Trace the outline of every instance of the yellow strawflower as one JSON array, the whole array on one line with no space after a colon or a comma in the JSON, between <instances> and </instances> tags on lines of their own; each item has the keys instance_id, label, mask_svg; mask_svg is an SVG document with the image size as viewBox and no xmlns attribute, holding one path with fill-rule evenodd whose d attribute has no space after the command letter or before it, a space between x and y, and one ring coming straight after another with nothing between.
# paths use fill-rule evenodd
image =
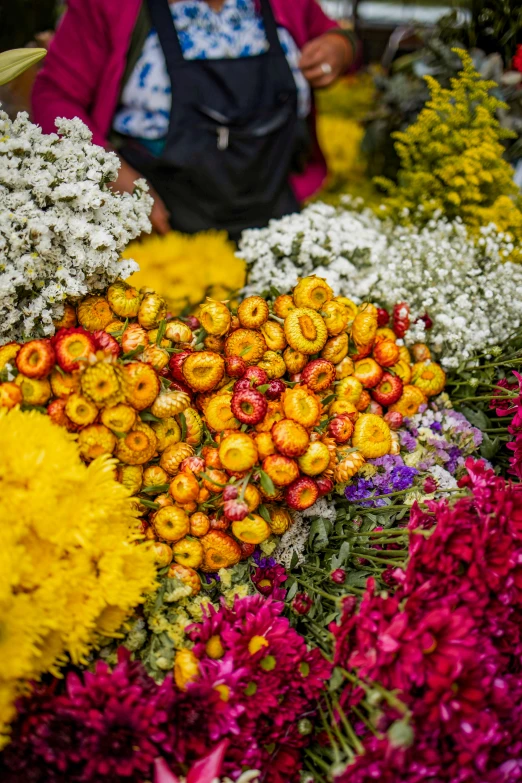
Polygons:
<instances>
[{"instance_id":1,"label":"yellow strawflower","mask_svg":"<svg viewBox=\"0 0 522 783\"><path fill-rule=\"evenodd\" d=\"M2 446L0 453L0 514L2 537L0 557L0 745L6 741L6 729L14 714L14 701L32 679L37 679L47 670L55 674L68 657L76 664L84 662L90 646L96 643L98 635L113 635L148 591L154 588L156 575L153 552L145 545L138 545L138 525L127 491L114 477L114 461L105 456L96 459L87 466L81 461L74 437L36 411L0 411Z\"/></svg>"},{"instance_id":2,"label":"yellow strawflower","mask_svg":"<svg viewBox=\"0 0 522 783\"><path fill-rule=\"evenodd\" d=\"M133 258L140 266L140 271L132 275L127 282L138 288L145 286L153 289L165 299L171 312L177 314L188 307L192 309L208 296L220 300L229 298L232 293L242 288L245 282L245 262L235 257L235 246L228 240L225 232L210 231L190 236L173 232L162 237L155 235L140 242L133 242L125 251L123 258Z\"/></svg>"},{"instance_id":3,"label":"yellow strawflower","mask_svg":"<svg viewBox=\"0 0 522 783\"><path fill-rule=\"evenodd\" d=\"M425 76L431 97L415 122L404 131L396 133L396 149L401 161L397 185L383 178L375 179L388 193L377 213L401 221L413 219L427 221L437 212L450 219L459 218L474 231L489 222L495 222L499 229L511 232L513 239L522 239L522 212L512 198L518 190L514 182L512 169L502 156L504 151L501 141L514 135L501 127L495 114L508 106L489 93L496 86L495 82L483 80L476 70L468 53L455 48L463 63L463 70L452 81L449 89L443 88L433 77Z\"/></svg>"}]
</instances>

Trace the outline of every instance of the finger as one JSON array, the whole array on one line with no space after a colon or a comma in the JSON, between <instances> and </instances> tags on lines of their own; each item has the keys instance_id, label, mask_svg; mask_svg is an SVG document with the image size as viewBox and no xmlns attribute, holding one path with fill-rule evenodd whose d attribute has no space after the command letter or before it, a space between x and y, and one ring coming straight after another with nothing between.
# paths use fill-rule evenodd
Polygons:
<instances>
[{"instance_id":1,"label":"finger","mask_svg":"<svg viewBox=\"0 0 522 783\"><path fill-rule=\"evenodd\" d=\"M156 232L163 235L170 231L169 214L164 205L161 201L155 201L151 214L150 219L153 227Z\"/></svg>"},{"instance_id":2,"label":"finger","mask_svg":"<svg viewBox=\"0 0 522 783\"><path fill-rule=\"evenodd\" d=\"M319 65L302 72L307 80L308 80L312 87L324 87L328 86L335 81L337 75L334 69L329 73L325 73L322 67L323 63Z\"/></svg>"},{"instance_id":3,"label":"finger","mask_svg":"<svg viewBox=\"0 0 522 783\"><path fill-rule=\"evenodd\" d=\"M321 62L325 55L325 51L324 43L320 41L313 41L303 47L299 64L300 69L304 69Z\"/></svg>"}]
</instances>

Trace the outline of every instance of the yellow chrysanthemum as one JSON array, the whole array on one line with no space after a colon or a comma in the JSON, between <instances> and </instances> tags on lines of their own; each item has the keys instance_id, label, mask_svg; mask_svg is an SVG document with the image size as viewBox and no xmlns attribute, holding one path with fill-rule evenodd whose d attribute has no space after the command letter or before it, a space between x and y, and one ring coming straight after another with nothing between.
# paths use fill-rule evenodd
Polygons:
<instances>
[{"instance_id":1,"label":"yellow chrysanthemum","mask_svg":"<svg viewBox=\"0 0 522 783\"><path fill-rule=\"evenodd\" d=\"M141 269L127 281L139 288L144 285L150 286L166 299L170 312L179 313L187 307L194 307L204 300L207 295L219 300L229 298L231 293L242 288L245 282L245 262L236 257L234 245L228 240L225 232L211 231L190 236L172 232L163 237L153 236L143 241L132 243L124 253L124 258L134 258L138 263Z\"/></svg>"},{"instance_id":2,"label":"yellow chrysanthemum","mask_svg":"<svg viewBox=\"0 0 522 783\"><path fill-rule=\"evenodd\" d=\"M67 655L77 664L83 662L90 646L95 640L96 628L112 635L155 582L154 555L147 547L134 545L139 536L136 518L132 511L127 491L114 479L114 461L102 456L87 466L82 462L74 438L40 413L15 410L0 414L2 445L0 456L0 518L10 520L3 532L0 577L0 615L2 619L0 689L0 732L4 732L14 713L13 701L21 692L27 680L38 679L46 670L56 673Z\"/></svg>"}]
</instances>

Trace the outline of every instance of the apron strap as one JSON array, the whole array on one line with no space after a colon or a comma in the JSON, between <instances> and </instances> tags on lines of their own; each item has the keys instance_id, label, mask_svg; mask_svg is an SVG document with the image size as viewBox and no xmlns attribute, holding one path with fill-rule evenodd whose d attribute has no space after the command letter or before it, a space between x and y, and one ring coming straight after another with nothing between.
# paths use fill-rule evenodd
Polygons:
<instances>
[{"instance_id":1,"label":"apron strap","mask_svg":"<svg viewBox=\"0 0 522 783\"><path fill-rule=\"evenodd\" d=\"M171 12L168 0L147 0L152 24L158 35L163 51L169 73L185 58ZM277 29L277 25L270 0L259 0L267 40L272 51L278 51L284 56Z\"/></svg>"}]
</instances>

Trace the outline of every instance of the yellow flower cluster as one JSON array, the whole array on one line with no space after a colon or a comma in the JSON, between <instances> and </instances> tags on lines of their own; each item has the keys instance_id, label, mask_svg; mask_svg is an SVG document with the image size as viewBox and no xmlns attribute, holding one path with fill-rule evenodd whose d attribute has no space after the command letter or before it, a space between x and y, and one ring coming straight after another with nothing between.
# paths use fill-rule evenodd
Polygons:
<instances>
[{"instance_id":1,"label":"yellow flower cluster","mask_svg":"<svg viewBox=\"0 0 522 783\"><path fill-rule=\"evenodd\" d=\"M360 146L364 132L361 124L351 119L328 114L326 115L319 115L317 123L318 138L323 152L327 160L329 175L329 190L339 187L348 183L355 177L360 177L364 170L360 155Z\"/></svg>"},{"instance_id":2,"label":"yellow flower cluster","mask_svg":"<svg viewBox=\"0 0 522 783\"><path fill-rule=\"evenodd\" d=\"M141 269L129 279L130 283L138 288L145 286L153 289L167 301L170 311L177 315L185 309L192 309L208 295L218 299L226 299L244 286L246 275L246 269L244 261L236 257L234 245L228 240L225 232L211 231L190 236L175 232L171 232L163 237L155 235L142 241L132 243L126 250L123 257L136 259Z\"/></svg>"},{"instance_id":3,"label":"yellow flower cluster","mask_svg":"<svg viewBox=\"0 0 522 783\"><path fill-rule=\"evenodd\" d=\"M127 491L115 480L113 461L105 457L95 460L87 468L81 460L73 437L39 412L0 411L2 446L0 453L0 518L3 522L0 555L0 735L4 734L14 713L14 701L31 679L37 679L45 672L56 673L68 655L74 663L81 663L98 634L113 635L147 591L154 589L156 574L153 555L148 546L135 544L140 537L137 522Z\"/></svg>"},{"instance_id":4,"label":"yellow flower cluster","mask_svg":"<svg viewBox=\"0 0 522 783\"><path fill-rule=\"evenodd\" d=\"M367 205L375 202L380 195L368 178L366 171L366 160L361 148L364 135L363 120L373 105L375 98L375 86L371 72L347 76L325 90L320 91L317 95L317 131L319 143L327 161L328 177L324 187L314 199L338 206L343 196L348 195L354 198L363 198Z\"/></svg>"},{"instance_id":5,"label":"yellow flower cluster","mask_svg":"<svg viewBox=\"0 0 522 783\"><path fill-rule=\"evenodd\" d=\"M397 142L396 147L401 163L397 185L381 177L375 181L389 193L378 213L401 220L419 209L426 220L437 211L451 219L459 217L473 229L484 224L485 210L494 210L491 214L498 216L504 211L508 197L517 191L509 164L504 160L501 140L512 135L509 131L502 129L496 117L496 112L507 107L489 92L496 86L494 82L483 80L474 67L471 58L464 50L456 49L464 65L457 78L452 79L450 89L443 89L433 77L426 77L431 97L415 122L406 131L396 133ZM515 203L511 202L509 223L513 226L521 224L522 216Z\"/></svg>"}]
</instances>

